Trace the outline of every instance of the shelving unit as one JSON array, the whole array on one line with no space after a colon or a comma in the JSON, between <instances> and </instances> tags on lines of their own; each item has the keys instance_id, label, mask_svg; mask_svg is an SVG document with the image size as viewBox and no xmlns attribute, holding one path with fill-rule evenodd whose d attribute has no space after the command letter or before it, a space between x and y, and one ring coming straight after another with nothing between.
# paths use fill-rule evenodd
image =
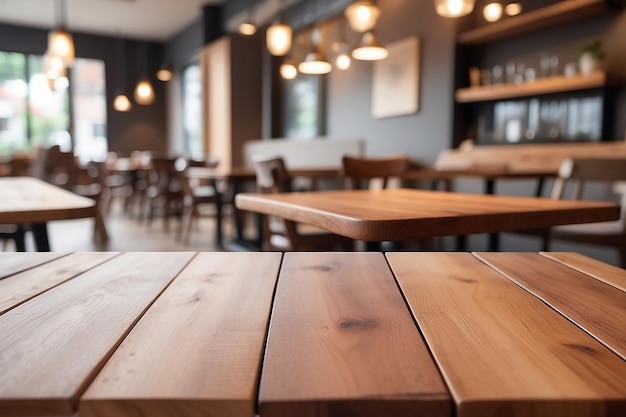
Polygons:
<instances>
[{"instance_id":1,"label":"shelving unit","mask_svg":"<svg viewBox=\"0 0 626 417\"><path fill-rule=\"evenodd\" d=\"M532 11L528 12L487 25L461 33L457 38L457 43L463 45L478 45L512 37L542 29L576 21L588 18L594 15L602 14L623 4L623 1L613 0L566 0Z\"/></svg>"},{"instance_id":2,"label":"shelving unit","mask_svg":"<svg viewBox=\"0 0 626 417\"><path fill-rule=\"evenodd\" d=\"M595 88L600 88L608 86L611 82L607 74L602 71L598 71L586 76L578 75L569 77L561 76L554 76L520 84L497 84L488 86L461 88L456 90L456 101L459 103L470 103L526 97L573 91L578 91Z\"/></svg>"},{"instance_id":3,"label":"shelving unit","mask_svg":"<svg viewBox=\"0 0 626 417\"><path fill-rule=\"evenodd\" d=\"M478 144L490 144L496 139L489 133L494 129L502 129L502 119L517 122L522 126L526 123L530 123L529 114L524 115L524 103L543 106L547 103L568 102L567 110L559 110L559 123L563 124L568 112L576 113L579 106L584 105L587 117L594 116L592 121L582 120L590 141L611 137L614 117L612 103L614 99L613 87L621 84L622 80L608 74L604 71L599 71L587 76L577 75L572 76L556 75L518 84L496 84L487 86L467 87L467 69L472 66L481 68L487 65L484 61L491 51L502 51L508 40L533 33L537 33L557 27L562 28L570 38L576 38L576 22L584 22L596 16L610 16L616 14L626 6L626 0L562 0L554 2L546 0L546 6L471 29L456 35L457 59L461 64L456 71L455 109L453 146L458 146L464 139L473 138ZM539 126L535 139L544 137L547 142L551 140L550 126L544 123ZM538 43L535 50L540 51L542 46ZM589 130L592 124L595 130ZM535 37L535 42L542 42ZM496 126L496 118L500 124Z\"/></svg>"}]
</instances>

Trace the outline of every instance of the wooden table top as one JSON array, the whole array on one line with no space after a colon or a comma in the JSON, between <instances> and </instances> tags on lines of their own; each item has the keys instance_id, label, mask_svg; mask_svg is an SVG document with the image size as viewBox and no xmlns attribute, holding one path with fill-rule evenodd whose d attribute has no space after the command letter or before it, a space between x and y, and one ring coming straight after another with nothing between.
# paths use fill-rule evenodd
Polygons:
<instances>
[{"instance_id":1,"label":"wooden table top","mask_svg":"<svg viewBox=\"0 0 626 417\"><path fill-rule=\"evenodd\" d=\"M574 253L336 253L207 253L185 252L159 253L4 253L0 253L0 416L54 416L74 414L89 417L228 415L232 417L351 416L453 416L580 417L625 416L626 408L626 271Z\"/></svg>"},{"instance_id":2,"label":"wooden table top","mask_svg":"<svg viewBox=\"0 0 626 417\"><path fill-rule=\"evenodd\" d=\"M0 179L0 224L42 223L54 220L64 220L99 216L94 200L78 195L33 177L6 177Z\"/></svg>"},{"instance_id":3,"label":"wooden table top","mask_svg":"<svg viewBox=\"0 0 626 417\"><path fill-rule=\"evenodd\" d=\"M364 241L393 241L440 236L491 233L529 229L540 229L558 225L597 222L619 219L619 207L613 203L474 194L444 192L410 189L386 189L377 191L363 190L351 190L269 194L240 193L236 196L235 203L239 209L279 216L294 221L311 224L337 234Z\"/></svg>"}]
</instances>

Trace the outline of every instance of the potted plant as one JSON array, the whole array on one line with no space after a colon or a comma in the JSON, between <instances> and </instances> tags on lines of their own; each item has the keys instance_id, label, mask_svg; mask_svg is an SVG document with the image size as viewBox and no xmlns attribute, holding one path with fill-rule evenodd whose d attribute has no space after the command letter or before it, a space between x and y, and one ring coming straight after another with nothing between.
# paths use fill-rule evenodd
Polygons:
<instances>
[{"instance_id":1,"label":"potted plant","mask_svg":"<svg viewBox=\"0 0 626 417\"><path fill-rule=\"evenodd\" d=\"M580 51L579 64L580 73L583 75L589 75L595 71L601 68L601 62L604 57L604 52L602 48L602 44L601 40L596 40L582 46Z\"/></svg>"}]
</instances>

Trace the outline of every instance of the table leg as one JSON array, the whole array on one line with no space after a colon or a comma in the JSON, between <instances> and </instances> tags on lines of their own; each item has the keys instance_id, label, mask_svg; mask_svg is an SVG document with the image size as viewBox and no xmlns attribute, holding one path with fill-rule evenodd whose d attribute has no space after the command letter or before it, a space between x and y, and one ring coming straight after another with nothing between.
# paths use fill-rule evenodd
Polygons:
<instances>
[{"instance_id":1,"label":"table leg","mask_svg":"<svg viewBox=\"0 0 626 417\"><path fill-rule=\"evenodd\" d=\"M499 251L499 246L500 238L498 233L493 233L488 235L488 251ZM485 179L485 194L490 195L495 194L495 179Z\"/></svg>"},{"instance_id":2,"label":"table leg","mask_svg":"<svg viewBox=\"0 0 626 417\"><path fill-rule=\"evenodd\" d=\"M50 247L48 238L47 227L46 223L38 223L36 224L31 224L31 227L35 243L36 250L40 252L50 252Z\"/></svg>"}]
</instances>

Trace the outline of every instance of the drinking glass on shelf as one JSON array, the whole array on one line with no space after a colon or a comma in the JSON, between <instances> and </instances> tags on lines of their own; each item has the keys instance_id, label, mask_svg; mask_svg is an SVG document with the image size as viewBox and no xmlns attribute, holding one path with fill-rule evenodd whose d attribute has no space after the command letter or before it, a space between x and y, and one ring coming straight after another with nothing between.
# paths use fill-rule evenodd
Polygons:
<instances>
[{"instance_id":1,"label":"drinking glass on shelf","mask_svg":"<svg viewBox=\"0 0 626 417\"><path fill-rule=\"evenodd\" d=\"M495 84L499 84L503 83L503 67L500 65L495 65L492 70L492 83Z\"/></svg>"}]
</instances>

